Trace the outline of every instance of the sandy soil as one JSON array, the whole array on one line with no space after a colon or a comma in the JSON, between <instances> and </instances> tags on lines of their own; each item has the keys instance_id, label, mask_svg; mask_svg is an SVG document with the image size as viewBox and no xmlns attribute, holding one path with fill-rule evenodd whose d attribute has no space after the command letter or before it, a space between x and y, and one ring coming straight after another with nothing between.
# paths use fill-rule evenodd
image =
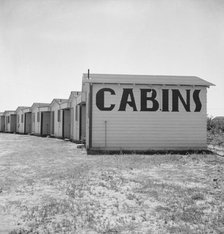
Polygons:
<instances>
[{"instance_id":1,"label":"sandy soil","mask_svg":"<svg viewBox=\"0 0 224 234\"><path fill-rule=\"evenodd\" d=\"M87 155L85 150L77 149L76 144L56 139L8 134L0 134L0 233L224 233L224 158L209 154L164 155Z\"/></svg>"}]
</instances>

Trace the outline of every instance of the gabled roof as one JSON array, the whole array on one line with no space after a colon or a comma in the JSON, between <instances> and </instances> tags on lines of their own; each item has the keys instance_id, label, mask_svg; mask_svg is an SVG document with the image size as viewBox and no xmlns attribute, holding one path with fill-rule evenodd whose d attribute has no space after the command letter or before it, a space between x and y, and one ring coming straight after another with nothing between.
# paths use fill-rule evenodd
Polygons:
<instances>
[{"instance_id":1,"label":"gabled roof","mask_svg":"<svg viewBox=\"0 0 224 234\"><path fill-rule=\"evenodd\" d=\"M31 107L32 110L35 106L38 107L49 107L50 104L48 103L33 103L33 105Z\"/></svg>"},{"instance_id":2,"label":"gabled roof","mask_svg":"<svg viewBox=\"0 0 224 234\"><path fill-rule=\"evenodd\" d=\"M4 115L11 114L16 114L16 111L10 110L6 110L4 113Z\"/></svg>"},{"instance_id":3,"label":"gabled roof","mask_svg":"<svg viewBox=\"0 0 224 234\"><path fill-rule=\"evenodd\" d=\"M55 103L59 104L58 105L63 102L66 101L67 101L67 99L63 99L55 98L55 100L54 98L50 104L51 107L54 103Z\"/></svg>"},{"instance_id":4,"label":"gabled roof","mask_svg":"<svg viewBox=\"0 0 224 234\"><path fill-rule=\"evenodd\" d=\"M177 85L198 86L205 86L207 87L215 85L213 84L208 82L198 77L194 76L183 76L161 75L139 75L117 74L90 74L88 80L88 74L84 73L83 76L83 83L90 83L121 84L138 84L159 85Z\"/></svg>"},{"instance_id":5,"label":"gabled roof","mask_svg":"<svg viewBox=\"0 0 224 234\"><path fill-rule=\"evenodd\" d=\"M31 112L31 107L27 107L21 110L24 112Z\"/></svg>"},{"instance_id":6,"label":"gabled roof","mask_svg":"<svg viewBox=\"0 0 224 234\"><path fill-rule=\"evenodd\" d=\"M71 91L68 101L71 102L73 98L74 98L80 95L81 92L79 91Z\"/></svg>"},{"instance_id":7,"label":"gabled roof","mask_svg":"<svg viewBox=\"0 0 224 234\"><path fill-rule=\"evenodd\" d=\"M69 99L66 99L61 102L59 103L61 104L70 102L69 101Z\"/></svg>"},{"instance_id":8,"label":"gabled roof","mask_svg":"<svg viewBox=\"0 0 224 234\"><path fill-rule=\"evenodd\" d=\"M24 106L19 106L18 108L17 106L16 112L20 110L22 110L30 107Z\"/></svg>"}]
</instances>

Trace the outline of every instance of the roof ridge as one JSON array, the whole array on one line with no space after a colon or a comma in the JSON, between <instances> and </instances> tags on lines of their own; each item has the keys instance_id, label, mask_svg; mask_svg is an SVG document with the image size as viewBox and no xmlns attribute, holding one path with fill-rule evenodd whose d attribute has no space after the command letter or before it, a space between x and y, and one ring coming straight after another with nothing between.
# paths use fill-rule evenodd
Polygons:
<instances>
[{"instance_id":1,"label":"roof ridge","mask_svg":"<svg viewBox=\"0 0 224 234\"><path fill-rule=\"evenodd\" d=\"M166 75L139 75L117 74L98 74L94 73L90 74L90 78L88 80L88 74L84 72L83 77L83 83L110 83L117 84L121 83L132 84L139 84L160 85L193 85L206 86L208 87L213 85L215 85L199 77L195 76L188 76Z\"/></svg>"}]
</instances>

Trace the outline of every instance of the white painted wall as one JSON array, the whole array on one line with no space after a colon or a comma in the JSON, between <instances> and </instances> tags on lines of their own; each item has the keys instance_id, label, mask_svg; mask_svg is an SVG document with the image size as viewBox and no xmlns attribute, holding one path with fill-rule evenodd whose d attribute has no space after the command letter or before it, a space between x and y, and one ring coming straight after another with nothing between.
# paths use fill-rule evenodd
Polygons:
<instances>
[{"instance_id":1,"label":"white painted wall","mask_svg":"<svg viewBox=\"0 0 224 234\"><path fill-rule=\"evenodd\" d=\"M86 147L88 150L90 146L89 145L89 136L90 120L90 105L93 105L90 102L90 85L89 83L85 83L83 86L83 93L85 94L86 106Z\"/></svg>"},{"instance_id":2,"label":"white painted wall","mask_svg":"<svg viewBox=\"0 0 224 234\"><path fill-rule=\"evenodd\" d=\"M92 147L96 149L119 150L170 150L199 149L206 148L206 87L174 86L160 86L134 85L98 84L93 84L93 103L92 126ZM195 105L192 96L190 100L191 104L191 112L187 112L183 107L181 102L179 102L180 112L171 112L171 107L169 112L155 111L157 112L140 112L140 89L149 89L151 88L156 89L157 93L159 105L161 106L162 99L161 96L162 89L179 89L184 97L186 96L185 89L190 89L191 93L196 89L200 89L200 99L202 104L202 108L200 112L194 112ZM118 111L122 94L123 88L132 88L134 93L135 100L138 111L134 111L128 104L126 110L127 111ZM105 94L105 106L110 106L110 104L115 104L115 108L111 111L101 111L96 106L96 94L98 90L104 88L112 88L116 93L116 95ZM169 103L172 103L172 97L170 94L169 99ZM89 138L87 130L87 144ZM87 129L89 123L87 117ZM88 107L87 109L87 115L88 117Z\"/></svg>"},{"instance_id":3,"label":"white painted wall","mask_svg":"<svg viewBox=\"0 0 224 234\"><path fill-rule=\"evenodd\" d=\"M36 135L40 135L41 133L41 112L45 111L49 111L49 107L45 106L47 107L39 107L36 105L31 108L32 116L32 134ZM40 117L39 119L39 123L37 120L37 113L40 112L39 117ZM33 120L33 114L35 117L34 121L35 120L34 122Z\"/></svg>"},{"instance_id":4,"label":"white painted wall","mask_svg":"<svg viewBox=\"0 0 224 234\"><path fill-rule=\"evenodd\" d=\"M63 101L65 102L60 103L60 109L66 109L70 107L69 102L67 101Z\"/></svg>"},{"instance_id":5,"label":"white painted wall","mask_svg":"<svg viewBox=\"0 0 224 234\"><path fill-rule=\"evenodd\" d=\"M38 106L34 106L32 109L32 134L36 135L40 135L41 129L40 130L41 126L41 122L39 121L38 123L37 118L37 114L39 111L39 110Z\"/></svg>"},{"instance_id":6,"label":"white painted wall","mask_svg":"<svg viewBox=\"0 0 224 234\"><path fill-rule=\"evenodd\" d=\"M12 114L16 114L16 112L12 111L14 112L9 112L5 113L5 132L12 132L11 129L11 123L12 125L15 124L11 122L13 122L11 116Z\"/></svg>"},{"instance_id":7,"label":"white painted wall","mask_svg":"<svg viewBox=\"0 0 224 234\"><path fill-rule=\"evenodd\" d=\"M27 127L31 124L31 132L32 130L32 112L31 115L31 123L30 121L30 115L26 117L28 118L25 120L25 117L27 113L31 112L31 108L29 107L27 107L22 109L22 113L24 117L23 118L23 122L24 126L23 131L24 134L26 130L27 132L25 133L29 132L30 134L30 130L27 129L30 129L30 127ZM26 125L28 126L25 126Z\"/></svg>"},{"instance_id":8,"label":"white painted wall","mask_svg":"<svg viewBox=\"0 0 224 234\"><path fill-rule=\"evenodd\" d=\"M53 136L61 138L59 137L62 137L62 109L61 111L60 109L60 105L56 102L52 103L50 110L54 112L54 134ZM60 122L58 122L58 110L60 110L60 116Z\"/></svg>"},{"instance_id":9,"label":"white painted wall","mask_svg":"<svg viewBox=\"0 0 224 234\"><path fill-rule=\"evenodd\" d=\"M78 106L77 108L78 102L77 96L74 96L71 100L70 104L71 112L71 140L76 141L80 140L79 139L79 110Z\"/></svg>"},{"instance_id":10,"label":"white painted wall","mask_svg":"<svg viewBox=\"0 0 224 234\"><path fill-rule=\"evenodd\" d=\"M17 118L16 121L16 131L19 133L24 133L24 124L25 120L24 117L25 117L23 113L22 109L20 109L16 111ZM23 122L22 119L22 117L23 118ZM23 117L22 116L23 114Z\"/></svg>"}]
</instances>

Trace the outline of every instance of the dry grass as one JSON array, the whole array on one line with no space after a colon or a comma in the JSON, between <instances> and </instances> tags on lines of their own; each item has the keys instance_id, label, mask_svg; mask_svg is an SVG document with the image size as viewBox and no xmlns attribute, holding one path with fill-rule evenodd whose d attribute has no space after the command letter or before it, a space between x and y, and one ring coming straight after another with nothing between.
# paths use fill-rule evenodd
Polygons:
<instances>
[{"instance_id":1,"label":"dry grass","mask_svg":"<svg viewBox=\"0 0 224 234\"><path fill-rule=\"evenodd\" d=\"M220 131L221 132L216 132L208 131L207 135L208 143L209 144L215 146L219 146L224 147L224 132Z\"/></svg>"},{"instance_id":2,"label":"dry grass","mask_svg":"<svg viewBox=\"0 0 224 234\"><path fill-rule=\"evenodd\" d=\"M76 148L75 144L54 139L46 139L34 137L1 134L0 139L0 186L2 190L0 194L0 232L23 233L224 233L224 158L206 154L174 155L86 155L85 151Z\"/></svg>"}]
</instances>

